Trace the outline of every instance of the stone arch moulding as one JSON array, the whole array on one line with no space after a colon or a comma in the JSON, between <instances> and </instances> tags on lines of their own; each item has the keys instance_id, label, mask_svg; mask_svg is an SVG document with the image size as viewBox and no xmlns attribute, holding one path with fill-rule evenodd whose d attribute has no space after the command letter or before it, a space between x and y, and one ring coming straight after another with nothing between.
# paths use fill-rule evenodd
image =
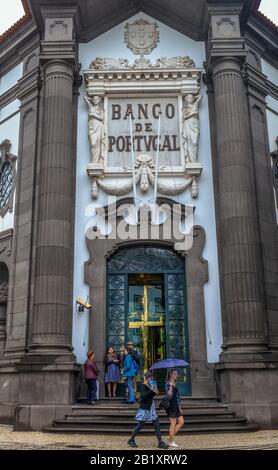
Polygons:
<instances>
[{"instance_id":1,"label":"stone arch moulding","mask_svg":"<svg viewBox=\"0 0 278 470\"><path fill-rule=\"evenodd\" d=\"M204 285L208 280L208 263L202 255L206 237L204 228L200 226L193 226L193 245L190 250L181 253L185 261L187 306L188 310L188 325L190 368L192 397L216 397L216 385L214 377L214 366L207 362L206 327L205 318ZM141 244L145 245L149 244L174 248L174 240L131 240L125 241L118 239L110 239L106 238L85 239L89 253L89 258L84 264L84 271L85 281L89 288L90 302L93 306L89 319L89 348L94 349L99 369L103 372L103 360L106 344L106 269L108 257L117 250L123 247Z\"/></svg>"},{"instance_id":2,"label":"stone arch moulding","mask_svg":"<svg viewBox=\"0 0 278 470\"><path fill-rule=\"evenodd\" d=\"M10 274L10 261L12 245L12 237L13 231L10 229L0 233L0 357L3 353L6 336L6 327L7 313L8 293Z\"/></svg>"}]
</instances>

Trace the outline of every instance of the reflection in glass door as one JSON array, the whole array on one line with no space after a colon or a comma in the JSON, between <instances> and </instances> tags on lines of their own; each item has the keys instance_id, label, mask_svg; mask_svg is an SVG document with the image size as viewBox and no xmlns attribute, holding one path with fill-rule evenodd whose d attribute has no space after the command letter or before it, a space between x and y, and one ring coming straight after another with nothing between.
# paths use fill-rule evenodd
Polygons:
<instances>
[{"instance_id":1,"label":"reflection in glass door","mask_svg":"<svg viewBox=\"0 0 278 470\"><path fill-rule=\"evenodd\" d=\"M153 363L166 358L165 312L165 301L164 276L159 274L139 274L128 276L128 340L133 342L134 348L138 351L140 359L140 382L144 380L144 374L150 367ZM156 373L156 378L162 388L165 380L165 372L160 371Z\"/></svg>"}]
</instances>

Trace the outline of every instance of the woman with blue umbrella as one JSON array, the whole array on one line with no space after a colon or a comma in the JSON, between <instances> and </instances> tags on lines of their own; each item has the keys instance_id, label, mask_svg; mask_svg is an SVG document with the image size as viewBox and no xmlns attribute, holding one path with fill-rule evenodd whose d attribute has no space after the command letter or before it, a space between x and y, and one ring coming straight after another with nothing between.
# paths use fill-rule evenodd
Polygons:
<instances>
[{"instance_id":1,"label":"woman with blue umbrella","mask_svg":"<svg viewBox=\"0 0 278 470\"><path fill-rule=\"evenodd\" d=\"M180 430L184 424L184 420L181 408L181 404L180 395L177 386L178 372L175 367L184 367L188 365L186 361L178 359L166 359L156 363L152 365L151 370L159 369L164 368L170 369L167 374L166 381L166 399L164 408L168 416L170 421L169 438L169 447L177 448L178 446L175 442L175 437Z\"/></svg>"}]
</instances>

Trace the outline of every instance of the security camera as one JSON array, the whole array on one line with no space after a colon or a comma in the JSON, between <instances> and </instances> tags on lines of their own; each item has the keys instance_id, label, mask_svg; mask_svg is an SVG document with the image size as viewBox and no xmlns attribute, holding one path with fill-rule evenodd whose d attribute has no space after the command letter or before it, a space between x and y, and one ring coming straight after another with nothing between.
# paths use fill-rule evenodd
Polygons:
<instances>
[{"instance_id":1,"label":"security camera","mask_svg":"<svg viewBox=\"0 0 278 470\"><path fill-rule=\"evenodd\" d=\"M93 306L87 302L88 298L85 302L82 298L78 297L76 299L76 303L78 306L78 310L81 312L85 310L83 309L89 309Z\"/></svg>"}]
</instances>

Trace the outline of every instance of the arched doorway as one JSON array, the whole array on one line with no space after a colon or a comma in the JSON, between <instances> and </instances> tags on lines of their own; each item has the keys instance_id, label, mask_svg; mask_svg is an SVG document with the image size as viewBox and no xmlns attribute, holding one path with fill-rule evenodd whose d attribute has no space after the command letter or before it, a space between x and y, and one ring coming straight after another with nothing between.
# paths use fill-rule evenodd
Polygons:
<instances>
[{"instance_id":1,"label":"arched doorway","mask_svg":"<svg viewBox=\"0 0 278 470\"><path fill-rule=\"evenodd\" d=\"M3 352L6 330L7 308L8 290L9 274L8 269L5 263L1 262L0 263L0 354L4 353Z\"/></svg>"},{"instance_id":2,"label":"arched doorway","mask_svg":"<svg viewBox=\"0 0 278 470\"><path fill-rule=\"evenodd\" d=\"M117 351L122 351L123 347L128 341L132 341L140 356L140 378L142 382L144 372L150 367L152 363L167 357L182 358L189 362L189 355L187 309L185 282L185 260L172 249L168 247L152 245L124 247L118 250L107 260L107 320L106 324L107 344L114 346ZM180 370L179 379L179 389L183 395L191 395L189 367L184 370ZM165 379L165 370L157 372L157 380L161 390L163 391Z\"/></svg>"}]
</instances>

